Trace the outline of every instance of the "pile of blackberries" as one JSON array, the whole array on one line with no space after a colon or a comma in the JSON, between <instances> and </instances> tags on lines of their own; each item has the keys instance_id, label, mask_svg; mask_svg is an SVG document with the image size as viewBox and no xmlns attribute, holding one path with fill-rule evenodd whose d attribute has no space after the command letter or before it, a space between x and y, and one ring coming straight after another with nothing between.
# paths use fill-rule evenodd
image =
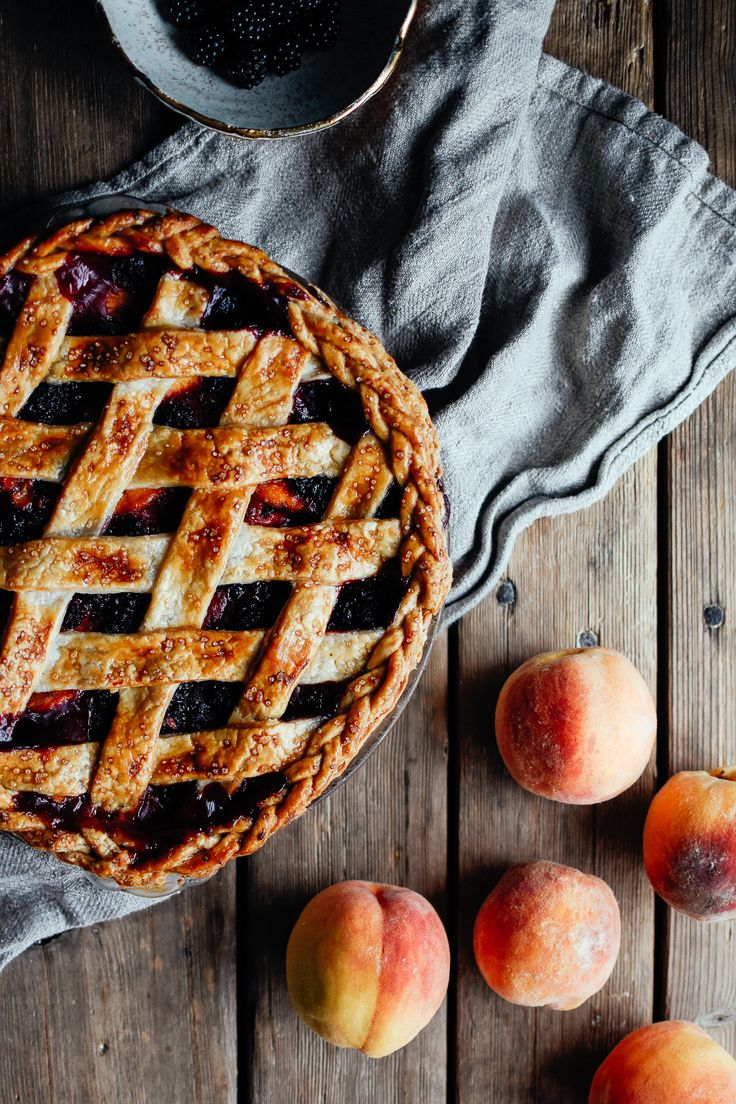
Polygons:
<instances>
[{"instance_id":1,"label":"pile of blackberries","mask_svg":"<svg viewBox=\"0 0 736 1104\"><path fill-rule=\"evenodd\" d=\"M268 75L284 76L300 66L303 53L327 48L333 45L339 34L338 12L341 0L160 0L164 18L185 33L185 48L193 62L213 69L238 87L253 88Z\"/></svg>"}]
</instances>

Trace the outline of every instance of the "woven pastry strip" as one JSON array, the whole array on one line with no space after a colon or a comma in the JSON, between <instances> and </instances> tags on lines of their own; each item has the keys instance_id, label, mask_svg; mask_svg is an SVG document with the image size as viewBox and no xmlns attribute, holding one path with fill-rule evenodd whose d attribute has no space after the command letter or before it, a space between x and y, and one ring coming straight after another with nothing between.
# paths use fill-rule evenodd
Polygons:
<instances>
[{"instance_id":1,"label":"woven pastry strip","mask_svg":"<svg viewBox=\"0 0 736 1104\"><path fill-rule=\"evenodd\" d=\"M261 426L240 432L232 424L211 429L178 429L162 426L152 427L127 485L132 488L159 486L251 486L261 482L286 478L307 478L318 474L339 475L350 448L325 425L311 424L268 429ZM0 463L5 474L21 478L42 478L61 482L69 462L79 447L79 427L34 427L10 430L0 447ZM155 381L152 400L155 406L171 385L165 381ZM116 394L123 387L149 392L151 386L138 383L116 386Z\"/></svg>"},{"instance_id":2,"label":"woven pastry strip","mask_svg":"<svg viewBox=\"0 0 736 1104\"><path fill-rule=\"evenodd\" d=\"M168 384L159 382L144 387L138 383L119 384L115 387L102 419L88 440L83 454L76 462L61 493L45 535L85 536L99 533L107 520L108 514L132 478L144 447L155 409L168 388ZM35 676L60 628L68 597L58 592L35 593L25 592L17 597L0 653L0 713L12 715L24 710L33 691ZM0 373L0 397L3 392L3 373Z\"/></svg>"},{"instance_id":3,"label":"woven pastry strip","mask_svg":"<svg viewBox=\"0 0 736 1104\"><path fill-rule=\"evenodd\" d=\"M0 369L0 477L64 483L43 537L0 549L0 587L16 593L0 652L0 716L16 716L36 692L118 690L117 707L104 740L53 748L18 747L0 752L0 826L23 833L30 842L127 884L156 884L166 871L200 876L238 853L248 853L310 804L348 764L367 737L393 708L422 653L431 619L439 610L449 585L436 436L421 398L373 336L296 282L258 249L225 239L191 216L124 211L103 220L71 223L40 243L25 242L0 261L0 276L14 268L29 284ZM91 254L125 258L137 252L163 256L181 271L164 270L137 335L67 336L73 309L55 275L71 256ZM218 781L230 792L262 774L283 780L232 823L194 831L147 860L104 816L131 816L150 787ZM245 279L286 305L295 340L279 333L199 328L212 299L208 286L186 278L196 270L221 279ZM392 623L384 629L328 633L340 585L374 575L397 554L408 585ZM264 482L317 477L339 479L322 520L282 530L243 523L254 490ZM174 535L120 538L102 533L123 491L181 486L193 489ZM217 587L262 582L294 585L273 627L242 632L202 628ZM370 431L351 446L324 423L288 424L298 384L334 378L359 395ZM217 729L166 736L161 727L178 684L199 680L242 683L241 696L227 724ZM17 417L38 384L111 384L111 394L96 425L44 425ZM151 597L137 633L60 632L69 599L79 590L92 594L141 593ZM192 380L207 376L233 380L234 388L217 427L181 430L152 421L161 401ZM13 795L29 792L67 799L88 795L97 820L75 829L49 826L42 816L16 807ZM333 718L283 719L297 685L348 684ZM403 490L399 518L374 518L393 480Z\"/></svg>"},{"instance_id":4,"label":"woven pastry strip","mask_svg":"<svg viewBox=\"0 0 736 1104\"><path fill-rule=\"evenodd\" d=\"M252 488L246 484L242 490L225 492L196 489L189 500L177 532L168 549L151 594L151 601L141 628L142 633L158 628L201 626L226 566L228 555L242 525ZM121 690L116 715L101 751L90 794L93 803L105 811L135 810L153 775L157 738L179 679L147 689L140 687ZM271 390L259 392L268 398L269 418L255 406L263 424L281 424L287 420L304 356L279 356L282 347L292 343L282 340L271 349L270 368ZM253 393L256 389L243 381L252 373L261 375L262 358L241 361L240 381L222 417L221 425L245 428L237 414L248 407L240 399L243 392ZM177 466L173 469L190 475L192 464L173 449L163 454ZM173 315L180 317L186 312L177 305L177 296L165 286L166 306L174 305ZM249 648L234 676L244 677L254 652ZM163 318L164 305L155 299L151 312L155 318ZM240 358L253 347L241 341ZM189 476L185 481L196 487L200 484ZM190 661L192 653L186 651L184 656Z\"/></svg>"},{"instance_id":5,"label":"woven pastry strip","mask_svg":"<svg viewBox=\"0 0 736 1104\"><path fill-rule=\"evenodd\" d=\"M397 519L373 520L337 519L308 526L279 529L242 524L231 545L220 582L224 584L256 582L262 580L306 582L336 586L375 574L383 562L398 553L401 530ZM0 549L0 587L12 590L78 590L83 587L95 593L150 591L172 542L171 536L123 537L106 536L94 538L48 538Z\"/></svg>"},{"instance_id":6,"label":"woven pastry strip","mask_svg":"<svg viewBox=\"0 0 736 1104\"><path fill-rule=\"evenodd\" d=\"M280 617L255 672L248 682L232 718L234 722L253 720L275 720L283 715L294 688L318 652L338 594L336 586L297 584ZM363 517L372 514L380 504L392 479L381 448L374 437L363 438L354 448L326 513L326 519Z\"/></svg>"}]
</instances>

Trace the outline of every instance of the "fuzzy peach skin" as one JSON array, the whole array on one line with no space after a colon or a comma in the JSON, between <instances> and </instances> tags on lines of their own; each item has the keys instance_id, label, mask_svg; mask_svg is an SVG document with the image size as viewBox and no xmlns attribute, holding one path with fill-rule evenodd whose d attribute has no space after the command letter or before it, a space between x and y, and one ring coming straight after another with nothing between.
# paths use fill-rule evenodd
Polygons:
<instances>
[{"instance_id":1,"label":"fuzzy peach skin","mask_svg":"<svg viewBox=\"0 0 736 1104\"><path fill-rule=\"evenodd\" d=\"M295 925L288 943L286 960L288 988L296 1012L311 1029L335 1045L357 1049L372 1057L382 1057L406 1045L427 1025L440 1007L448 986L450 963L449 945L443 925L431 904L417 892L397 886L348 880L328 887L309 902Z\"/></svg>"},{"instance_id":2,"label":"fuzzy peach skin","mask_svg":"<svg viewBox=\"0 0 736 1104\"><path fill-rule=\"evenodd\" d=\"M708 772L702 771L681 772L669 779L652 801L644 827L644 861L649 878L656 892L672 907L698 920L714 921L736 919L736 768Z\"/></svg>"},{"instance_id":3,"label":"fuzzy peach skin","mask_svg":"<svg viewBox=\"0 0 736 1104\"><path fill-rule=\"evenodd\" d=\"M736 1099L736 1061L695 1024L682 1021L664 1021L635 1030L624 1038L611 1052L595 1074L589 1096L589 1104L733 1104Z\"/></svg>"},{"instance_id":4,"label":"fuzzy peach skin","mask_svg":"<svg viewBox=\"0 0 736 1104\"><path fill-rule=\"evenodd\" d=\"M498 699L495 718L496 736L500 753L512 777L523 787L536 794L565 803L590 804L609 800L631 786L644 771L653 750L656 733L656 713L652 696L636 667L624 655L605 648L589 648L539 654L524 662L507 680Z\"/></svg>"},{"instance_id":5,"label":"fuzzy peach skin","mask_svg":"<svg viewBox=\"0 0 736 1104\"><path fill-rule=\"evenodd\" d=\"M530 1006L544 1006L563 1011L575 1008L601 989L613 970L620 949L621 927L618 904L608 885L600 879L569 867L546 861L534 861L510 867L486 899L476 918L473 941L476 963L487 984L499 995L512 1003Z\"/></svg>"}]
</instances>

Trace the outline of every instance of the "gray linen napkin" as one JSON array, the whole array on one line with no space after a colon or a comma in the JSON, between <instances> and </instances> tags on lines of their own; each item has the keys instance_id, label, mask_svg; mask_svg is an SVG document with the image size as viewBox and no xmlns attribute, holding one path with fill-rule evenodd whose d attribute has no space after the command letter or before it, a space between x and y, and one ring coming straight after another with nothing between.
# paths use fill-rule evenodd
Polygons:
<instances>
[{"instance_id":1,"label":"gray linen napkin","mask_svg":"<svg viewBox=\"0 0 736 1104\"><path fill-rule=\"evenodd\" d=\"M257 243L290 268L322 286L353 315L376 331L425 394L441 434L446 485L452 505L451 538L456 578L445 620L458 618L496 582L518 533L538 517L577 509L602 496L633 461L695 408L734 364L736 196L708 173L705 151L630 97L540 53L553 0L448 0L424 5L398 75L372 103L331 132L278 143L241 143L189 125L116 179L65 199L119 192L170 202L217 224L225 233ZM0 842L0 964L41 936L128 912L143 902L90 884L81 876L9 839Z\"/></svg>"}]
</instances>

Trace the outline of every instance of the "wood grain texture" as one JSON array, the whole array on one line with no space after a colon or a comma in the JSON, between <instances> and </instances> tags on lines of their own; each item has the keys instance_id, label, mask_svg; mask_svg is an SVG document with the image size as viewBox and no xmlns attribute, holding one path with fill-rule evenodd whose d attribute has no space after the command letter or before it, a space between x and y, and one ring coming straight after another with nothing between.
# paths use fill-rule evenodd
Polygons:
<instances>
[{"instance_id":1,"label":"wood grain texture","mask_svg":"<svg viewBox=\"0 0 736 1104\"><path fill-rule=\"evenodd\" d=\"M0 1100L22 1104L144 1104L171 1100L236 1102L235 871L227 870L212 881L134 917L67 934L14 960L0 976L0 1028L4 1044L0 1050Z\"/></svg>"},{"instance_id":2,"label":"wood grain texture","mask_svg":"<svg viewBox=\"0 0 736 1104\"><path fill-rule=\"evenodd\" d=\"M653 6L650 0L558 0L545 44L546 50L565 61L605 79L651 105L654 93L654 39L652 26Z\"/></svg>"},{"instance_id":3,"label":"wood grain texture","mask_svg":"<svg viewBox=\"0 0 736 1104\"><path fill-rule=\"evenodd\" d=\"M3 0L0 9L2 135L4 151L12 150L12 155L0 157L0 205L4 213L51 193L84 184L117 171L175 128L178 120L131 80L130 72L103 34L93 0L40 0L31 4L21 0Z\"/></svg>"},{"instance_id":4,"label":"wood grain texture","mask_svg":"<svg viewBox=\"0 0 736 1104\"><path fill-rule=\"evenodd\" d=\"M668 444L669 530L669 774L682 769L707 769L736 761L736 716L734 712L736 633L733 621L736 588L736 385L731 375L688 421L674 432ZM736 185L736 4L729 0L671 0L662 11L663 53L662 101L658 108L706 147L716 173ZM661 1015L695 1020L732 1053L736 1052L736 972L733 968L735 923L701 924L669 911ZM708 629L704 619L704 608L715 603L725 611L725 621L719 629Z\"/></svg>"},{"instance_id":5,"label":"wood grain texture","mask_svg":"<svg viewBox=\"0 0 736 1104\"><path fill-rule=\"evenodd\" d=\"M641 829L654 784L653 765L633 789L601 807L579 808L552 803L523 792L509 777L496 750L492 714L499 689L512 669L535 652L576 646L583 638L622 650L637 664L654 693L657 679L657 461L651 454L623 478L603 503L585 512L536 524L519 542L507 571L518 595L513 607L504 607L492 596L468 616L459 627L458 771L459 849L457 932L459 968L455 995L457 1100L471 1104L481 1100L499 1104L576 1104L585 1099L594 1069L622 1035L650 1019L653 999L654 901L641 864ZM510 863L545 857L600 875L612 886L621 906L624 937L619 962L607 987L576 1011L567 1013L517 1008L503 1002L484 986L472 957L472 924L481 902ZM651 101L653 91L651 11L648 3L598 4L569 0L558 5L546 45L550 51Z\"/></svg>"},{"instance_id":6,"label":"wood grain texture","mask_svg":"<svg viewBox=\"0 0 736 1104\"><path fill-rule=\"evenodd\" d=\"M656 686L656 460L649 455L624 477L602 505L568 518L540 522L520 540L507 572L516 587L517 601L509 610L492 597L467 616L460 627L459 750L459 887L457 1019L458 1100L499 1104L580 1104L596 1066L623 1034L650 1019L652 1004L654 916L653 897L642 868L640 849L643 818L653 789L653 768L626 794L599 807L567 807L529 795L512 781L498 756L493 731L493 710L500 686L514 667L536 652L576 646L582 633L593 633L601 644L622 650L638 665L651 689ZM619 962L607 987L575 1012L532 1011L505 1004L484 986L472 958L472 923L482 901L509 864L535 858L549 858L598 875L610 884L621 906L624 938Z\"/></svg>"},{"instance_id":7,"label":"wood grain texture","mask_svg":"<svg viewBox=\"0 0 736 1104\"><path fill-rule=\"evenodd\" d=\"M248 1007L244 1036L253 1041L247 1064L250 1093L245 1099L263 1104L284 1100L298 1104L419 1104L445 1104L447 1097L446 1010L444 1006L426 1029L403 1050L379 1062L324 1043L297 1020L290 1006L284 975L284 955L289 932L310 897L333 882L354 878L404 885L425 895L445 917L447 743L446 710L447 641L443 636L436 643L422 679L402 718L356 777L288 829L275 837L239 874L247 879L246 919L241 917L241 930L249 932L245 997Z\"/></svg>"}]
</instances>

